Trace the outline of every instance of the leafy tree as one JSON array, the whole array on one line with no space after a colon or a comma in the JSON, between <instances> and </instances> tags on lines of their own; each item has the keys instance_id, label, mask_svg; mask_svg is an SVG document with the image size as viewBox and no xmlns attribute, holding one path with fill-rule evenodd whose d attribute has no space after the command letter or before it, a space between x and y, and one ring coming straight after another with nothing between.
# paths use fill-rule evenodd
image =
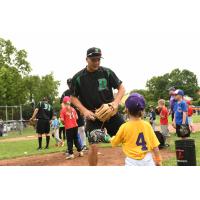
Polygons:
<instances>
[{"instance_id":1,"label":"leafy tree","mask_svg":"<svg viewBox=\"0 0 200 200\"><path fill-rule=\"evenodd\" d=\"M25 80L25 86L28 96L27 100L28 99L30 103L34 101L36 104L45 96L49 97L51 103L53 102L58 95L58 87L60 84L58 80L57 82L54 78L53 73L51 73L41 77L35 75L33 76L29 76L25 77L24 82Z\"/></svg>"},{"instance_id":2,"label":"leafy tree","mask_svg":"<svg viewBox=\"0 0 200 200\"><path fill-rule=\"evenodd\" d=\"M0 68L0 97L1 95L0 101L0 105L15 105L24 104L26 101L26 92L24 89L24 84L22 76L18 71L16 68L12 67L5 66Z\"/></svg>"},{"instance_id":3,"label":"leafy tree","mask_svg":"<svg viewBox=\"0 0 200 200\"><path fill-rule=\"evenodd\" d=\"M15 48L10 40L5 40L1 38L0 39L0 68L3 67L12 67L17 69L18 71L19 72L24 75L28 74L31 70L31 68L29 63L27 60L27 52L24 50L18 50Z\"/></svg>"},{"instance_id":4,"label":"leafy tree","mask_svg":"<svg viewBox=\"0 0 200 200\"><path fill-rule=\"evenodd\" d=\"M169 98L168 93L168 89L173 86L178 89L180 89L184 90L185 94L193 98L193 99L197 99L198 98L198 94L197 93L199 89L197 77L194 73L188 70L186 70L174 69L171 73L167 73L162 76L155 76L149 80L147 81L146 85L147 89L151 95L153 101L155 101L161 98L167 99Z\"/></svg>"}]
</instances>

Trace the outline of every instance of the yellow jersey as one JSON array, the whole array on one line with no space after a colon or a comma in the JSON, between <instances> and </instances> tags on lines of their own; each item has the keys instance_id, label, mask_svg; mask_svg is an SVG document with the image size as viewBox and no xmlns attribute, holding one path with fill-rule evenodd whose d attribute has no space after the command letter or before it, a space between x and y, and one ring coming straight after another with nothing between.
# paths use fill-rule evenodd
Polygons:
<instances>
[{"instance_id":1,"label":"yellow jersey","mask_svg":"<svg viewBox=\"0 0 200 200\"><path fill-rule=\"evenodd\" d=\"M137 160L140 160L144 158L147 152L149 152L153 150L153 148L158 147L160 143L159 142L150 124L147 122L143 120L139 119L140 120L131 120L123 124L120 128L116 135L112 137L111 142L112 146L116 146L120 144L122 144L122 149L126 156Z\"/></svg>"}]
</instances>

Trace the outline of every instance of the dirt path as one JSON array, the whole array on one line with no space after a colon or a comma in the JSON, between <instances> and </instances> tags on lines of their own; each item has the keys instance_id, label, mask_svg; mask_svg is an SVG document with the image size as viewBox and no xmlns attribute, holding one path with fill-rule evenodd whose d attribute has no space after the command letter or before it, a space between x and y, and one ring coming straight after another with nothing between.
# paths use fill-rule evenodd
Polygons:
<instances>
[{"instance_id":1,"label":"dirt path","mask_svg":"<svg viewBox=\"0 0 200 200\"><path fill-rule=\"evenodd\" d=\"M0 142L10 142L21 141L25 141L30 140L37 139L37 136L36 135L33 135L29 136L23 136L25 137L21 136L23 137L9 138L5 139L1 139Z\"/></svg>"},{"instance_id":2,"label":"dirt path","mask_svg":"<svg viewBox=\"0 0 200 200\"><path fill-rule=\"evenodd\" d=\"M5 160L0 160L0 166L88 166L87 156L86 152L84 157L77 157L73 160L66 160L63 152L60 153L55 153L44 155L38 155L13 159ZM122 148L102 148L100 149L101 155L99 155L99 161L98 166L123 166L124 164L124 155L121 149ZM175 153L170 152L166 149L162 150L161 151L161 152L163 160L165 160L175 156Z\"/></svg>"}]
</instances>

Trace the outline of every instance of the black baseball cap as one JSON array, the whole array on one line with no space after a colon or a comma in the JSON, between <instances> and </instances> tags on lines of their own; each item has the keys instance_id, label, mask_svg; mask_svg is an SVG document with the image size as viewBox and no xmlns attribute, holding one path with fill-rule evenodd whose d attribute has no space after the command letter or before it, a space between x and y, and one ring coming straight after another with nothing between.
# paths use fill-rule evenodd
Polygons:
<instances>
[{"instance_id":1,"label":"black baseball cap","mask_svg":"<svg viewBox=\"0 0 200 200\"><path fill-rule=\"evenodd\" d=\"M88 58L93 57L97 57L102 58L102 54L101 49L94 47L90 48L87 50L87 57L90 57Z\"/></svg>"}]
</instances>

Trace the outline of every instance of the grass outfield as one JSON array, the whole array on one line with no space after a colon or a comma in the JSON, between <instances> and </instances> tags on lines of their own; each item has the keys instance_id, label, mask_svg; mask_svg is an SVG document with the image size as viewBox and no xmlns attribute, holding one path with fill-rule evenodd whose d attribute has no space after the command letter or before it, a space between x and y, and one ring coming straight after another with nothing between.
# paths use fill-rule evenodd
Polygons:
<instances>
[{"instance_id":1,"label":"grass outfield","mask_svg":"<svg viewBox=\"0 0 200 200\"><path fill-rule=\"evenodd\" d=\"M200 166L200 132L198 132L191 134L191 135L190 139L194 139L195 141L196 153L197 165ZM172 158L168 159L170 160L165 160L163 163L164 166L175 166L177 165L176 161L176 157ZM172 134L170 144L170 150L171 152L175 152L175 142L173 141L177 140L177 137L173 134Z\"/></svg>"},{"instance_id":2,"label":"grass outfield","mask_svg":"<svg viewBox=\"0 0 200 200\"><path fill-rule=\"evenodd\" d=\"M51 138L50 145L50 149L46 150L38 151L36 150L37 144L37 140L20 141L14 142L0 142L0 150L1 148L0 155L0 160L26 156L37 155L53 153L58 152L64 152L66 148L67 147L64 147L58 148L54 146L55 144L55 140ZM196 133L192 134L191 138L196 140L195 141L196 147L197 165L200 166L200 131ZM174 157L164 161L163 164L165 166L176 166L176 158ZM178 138L173 134L171 137L170 145L170 150L171 152L175 152L175 148L174 141ZM107 148L112 146L109 144L101 144L101 147ZM45 143L45 139L44 137L43 141L44 147Z\"/></svg>"},{"instance_id":3,"label":"grass outfield","mask_svg":"<svg viewBox=\"0 0 200 200\"><path fill-rule=\"evenodd\" d=\"M37 151L37 147L38 145L37 140L20 141L12 142L0 142L0 160L5 159L15 158L19 157L35 155L47 154L51 153L64 151L67 148L65 147L61 147L59 148L55 147L55 140L53 139L51 139L50 144L50 148L47 150L45 150ZM46 142L44 137L43 142L43 147L45 147Z\"/></svg>"},{"instance_id":4,"label":"grass outfield","mask_svg":"<svg viewBox=\"0 0 200 200\"><path fill-rule=\"evenodd\" d=\"M195 115L197 114L193 115L193 123L200 123L200 115ZM160 119L158 115L156 118L156 125L159 125L160 123L160 121L159 123ZM169 123L172 123L171 116L169 116L169 117L168 120L169 118Z\"/></svg>"},{"instance_id":5,"label":"grass outfield","mask_svg":"<svg viewBox=\"0 0 200 200\"><path fill-rule=\"evenodd\" d=\"M20 132L18 131L12 131L8 133L8 135L1 137L0 136L0 140L11 138L16 138L29 136L34 135L36 135L35 130L34 131L33 127L27 127L27 129L26 127L20 135Z\"/></svg>"}]
</instances>

